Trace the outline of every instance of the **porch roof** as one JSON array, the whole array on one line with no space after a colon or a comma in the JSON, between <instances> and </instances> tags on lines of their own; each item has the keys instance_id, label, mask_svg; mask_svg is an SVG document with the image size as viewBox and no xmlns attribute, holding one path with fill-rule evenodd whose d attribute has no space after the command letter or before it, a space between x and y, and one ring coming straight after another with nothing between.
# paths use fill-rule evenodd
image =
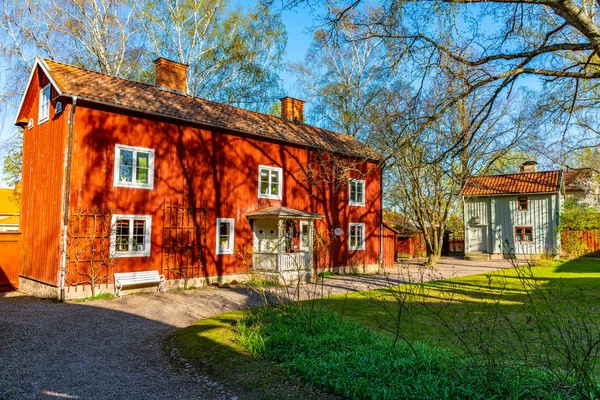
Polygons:
<instances>
[{"instance_id":1,"label":"porch roof","mask_svg":"<svg viewBox=\"0 0 600 400\"><path fill-rule=\"evenodd\" d=\"M287 207L279 206L272 207L268 207L245 214L248 219L306 219L304 220L313 219L319 219L325 216L321 214L308 212L295 209Z\"/></svg>"}]
</instances>

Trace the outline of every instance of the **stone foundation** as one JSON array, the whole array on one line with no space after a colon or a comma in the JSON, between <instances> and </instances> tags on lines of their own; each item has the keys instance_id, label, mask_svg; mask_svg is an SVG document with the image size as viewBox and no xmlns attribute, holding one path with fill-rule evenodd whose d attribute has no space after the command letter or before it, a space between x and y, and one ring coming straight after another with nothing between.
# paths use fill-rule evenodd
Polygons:
<instances>
[{"instance_id":1,"label":"stone foundation","mask_svg":"<svg viewBox=\"0 0 600 400\"><path fill-rule=\"evenodd\" d=\"M332 272L342 274L377 274L379 271L379 264L360 264L358 265L353 265L339 266L328 269Z\"/></svg>"},{"instance_id":2,"label":"stone foundation","mask_svg":"<svg viewBox=\"0 0 600 400\"><path fill-rule=\"evenodd\" d=\"M18 289L19 291L30 295L35 297L49 299L59 299L59 290L57 286L52 285L42 282L31 279L21 276L19 276L19 285Z\"/></svg>"}]
</instances>

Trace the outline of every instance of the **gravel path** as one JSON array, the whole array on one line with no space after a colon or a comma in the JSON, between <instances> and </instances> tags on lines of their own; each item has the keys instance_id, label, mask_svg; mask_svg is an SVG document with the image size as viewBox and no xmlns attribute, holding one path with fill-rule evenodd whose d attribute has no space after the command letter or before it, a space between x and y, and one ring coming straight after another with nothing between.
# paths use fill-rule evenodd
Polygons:
<instances>
[{"instance_id":1,"label":"gravel path","mask_svg":"<svg viewBox=\"0 0 600 400\"><path fill-rule=\"evenodd\" d=\"M183 371L175 371L162 349L164 339L172 332L207 317L220 313L261 304L261 297L243 288L226 288L207 287L199 290L141 294L110 300L63 304L34 298L15 292L0 297L0 399L76 398L89 399L147 399L151 398L196 399L235 398L234 394L225 391L219 384ZM428 280L487 272L510 266L504 262L474 262L445 258L433 269L422 269L413 261L389 276L401 282L409 280ZM305 296L337 294L377 287L386 284L386 279L381 276L340 276L326 279L326 285L316 290L312 284L301 287L300 293Z\"/></svg>"}]
</instances>

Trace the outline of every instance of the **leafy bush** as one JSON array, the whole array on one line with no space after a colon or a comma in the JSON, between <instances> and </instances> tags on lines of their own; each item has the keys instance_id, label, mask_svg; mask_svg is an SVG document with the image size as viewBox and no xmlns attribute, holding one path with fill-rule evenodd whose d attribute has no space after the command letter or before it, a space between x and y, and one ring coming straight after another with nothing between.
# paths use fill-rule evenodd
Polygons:
<instances>
[{"instance_id":1,"label":"leafy bush","mask_svg":"<svg viewBox=\"0 0 600 400\"><path fill-rule=\"evenodd\" d=\"M299 308L293 305L276 308L267 308L241 319L237 326L237 340L255 357L264 356L277 362L291 374L325 387L337 394L350 398L371 399L478 398L574 398L556 376L551 376L535 369L518 367L499 369L484 368L463 357L457 357L449 351L418 343L412 344L412 348L403 342L393 347L389 338L351 321L343 320L339 314L317 308Z\"/></svg>"}]
</instances>

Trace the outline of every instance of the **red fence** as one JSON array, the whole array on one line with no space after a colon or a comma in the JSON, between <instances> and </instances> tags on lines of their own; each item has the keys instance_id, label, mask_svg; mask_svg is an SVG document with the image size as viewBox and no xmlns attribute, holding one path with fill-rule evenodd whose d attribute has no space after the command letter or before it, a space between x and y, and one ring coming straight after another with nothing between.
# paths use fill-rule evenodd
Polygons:
<instances>
[{"instance_id":1,"label":"red fence","mask_svg":"<svg viewBox=\"0 0 600 400\"><path fill-rule=\"evenodd\" d=\"M10 233L0 233L0 292L15 290L18 286L18 277L20 272L21 252L21 234L12 232Z\"/></svg>"},{"instance_id":2,"label":"red fence","mask_svg":"<svg viewBox=\"0 0 600 400\"><path fill-rule=\"evenodd\" d=\"M448 238L447 241L448 251L451 252L464 252L465 248L464 243L464 238Z\"/></svg>"},{"instance_id":3,"label":"red fence","mask_svg":"<svg viewBox=\"0 0 600 400\"><path fill-rule=\"evenodd\" d=\"M590 231L561 231L561 245L563 254L567 256L600 255L600 230L594 230Z\"/></svg>"}]
</instances>

